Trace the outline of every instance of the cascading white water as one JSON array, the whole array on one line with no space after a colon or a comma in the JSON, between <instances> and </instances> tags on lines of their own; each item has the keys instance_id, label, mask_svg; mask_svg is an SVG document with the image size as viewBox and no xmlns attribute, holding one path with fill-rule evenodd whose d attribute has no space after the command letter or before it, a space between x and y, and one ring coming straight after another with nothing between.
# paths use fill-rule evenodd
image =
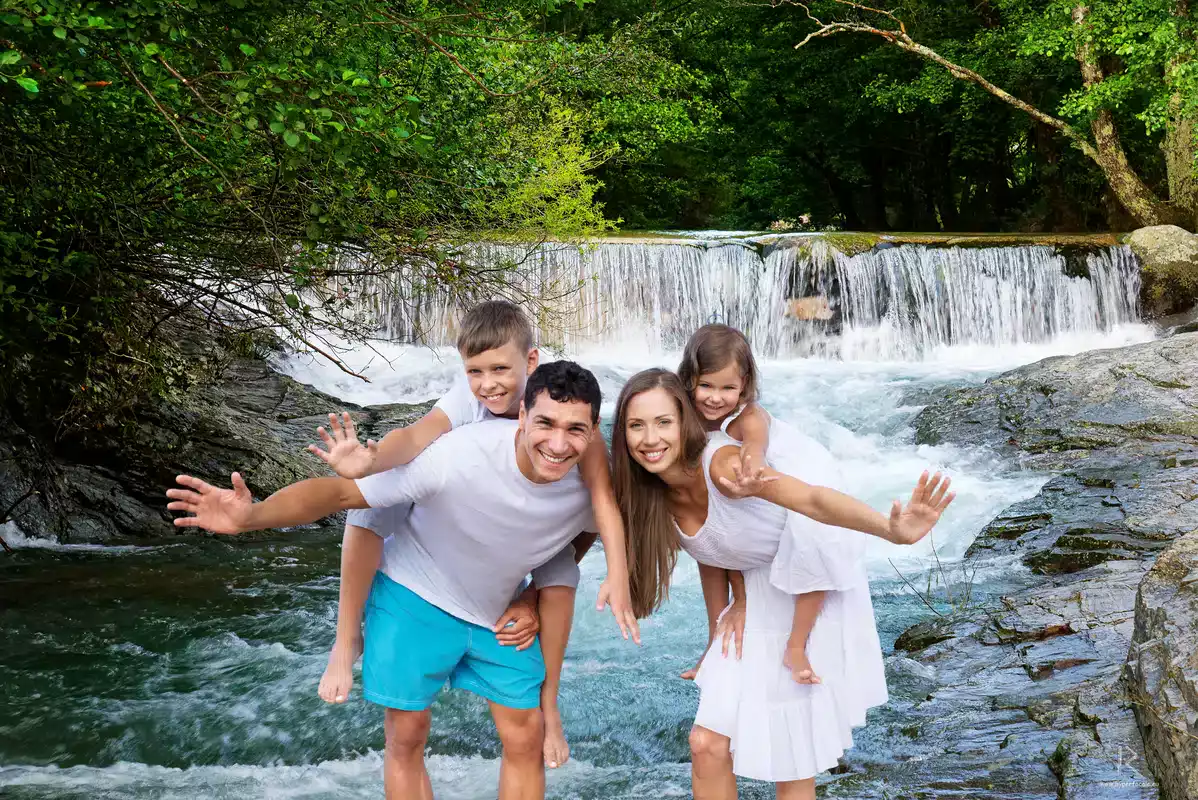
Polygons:
<instances>
[{"instance_id":1,"label":"cascading white water","mask_svg":"<svg viewBox=\"0 0 1198 800\"><path fill-rule=\"evenodd\" d=\"M549 245L530 250L501 246L475 247L470 256L479 263L516 265L504 274L510 290L546 297L539 316L541 342L572 350L602 342L659 352L677 350L696 327L716 320L745 330L760 355L771 357L814 355L851 360L920 360L947 346L1037 344L1068 334L1100 333L1136 320L1140 276L1135 258L1126 247L1095 248L1084 255L1084 268L1069 269L1066 258L1050 246L971 248L904 245L847 257L817 236L763 241L748 239L705 242L633 243L610 240L585 246ZM457 310L453 297L442 292L415 302L371 285L362 292L387 338L436 344L452 343ZM789 317L787 299L806 296L825 299L832 319L808 321Z\"/></svg>"}]
</instances>

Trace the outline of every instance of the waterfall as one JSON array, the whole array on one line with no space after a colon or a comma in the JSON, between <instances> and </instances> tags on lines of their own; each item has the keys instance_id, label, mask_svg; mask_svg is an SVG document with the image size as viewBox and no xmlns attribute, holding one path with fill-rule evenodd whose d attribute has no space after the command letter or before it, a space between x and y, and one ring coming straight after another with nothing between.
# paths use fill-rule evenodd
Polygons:
<instances>
[{"instance_id":1,"label":"waterfall","mask_svg":"<svg viewBox=\"0 0 1198 800\"><path fill-rule=\"evenodd\" d=\"M1119 245L1062 253L1052 246L946 247L905 244L848 256L818 236L704 241L600 241L583 246L547 245L526 250L510 246L482 245L471 248L468 257L476 264L503 266L481 295L542 297L532 308L543 344L571 349L597 345L641 348L651 352L678 350L697 326L720 321L744 330L759 353L767 357L821 356L849 360L919 360L944 347L963 345L997 346L1042 343L1063 335L1107 332L1116 325L1138 321L1139 266L1129 249ZM414 301L405 293L374 284L361 289L362 303L370 306L387 338L442 344L453 343L459 300L442 290Z\"/></svg>"}]
</instances>

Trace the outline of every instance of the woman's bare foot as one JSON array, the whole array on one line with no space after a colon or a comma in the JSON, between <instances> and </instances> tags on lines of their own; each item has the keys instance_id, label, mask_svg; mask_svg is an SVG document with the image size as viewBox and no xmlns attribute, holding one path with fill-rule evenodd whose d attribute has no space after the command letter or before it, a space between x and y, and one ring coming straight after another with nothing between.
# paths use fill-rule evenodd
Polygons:
<instances>
[{"instance_id":1,"label":"woman's bare foot","mask_svg":"<svg viewBox=\"0 0 1198 800\"><path fill-rule=\"evenodd\" d=\"M353 666L361 655L363 650L361 636L347 640L337 639L330 653L328 664L319 684L318 694L323 701L330 703L344 703L348 698L353 685Z\"/></svg>"},{"instance_id":2,"label":"woman's bare foot","mask_svg":"<svg viewBox=\"0 0 1198 800\"><path fill-rule=\"evenodd\" d=\"M805 653L805 649L791 647L786 650L783 665L790 669L792 677L798 684L821 684L821 680L815 673Z\"/></svg>"},{"instance_id":3,"label":"woman's bare foot","mask_svg":"<svg viewBox=\"0 0 1198 800\"><path fill-rule=\"evenodd\" d=\"M556 706L545 706L543 712L545 727L545 734L543 748L545 764L547 768L557 768L563 765L569 759L570 753L559 711Z\"/></svg>"}]
</instances>

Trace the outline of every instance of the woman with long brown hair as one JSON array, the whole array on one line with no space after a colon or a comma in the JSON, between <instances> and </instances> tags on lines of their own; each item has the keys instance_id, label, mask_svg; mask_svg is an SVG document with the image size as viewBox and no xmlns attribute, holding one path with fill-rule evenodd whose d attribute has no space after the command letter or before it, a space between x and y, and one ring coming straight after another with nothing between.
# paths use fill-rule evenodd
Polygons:
<instances>
[{"instance_id":1,"label":"woman with long brown hair","mask_svg":"<svg viewBox=\"0 0 1198 800\"><path fill-rule=\"evenodd\" d=\"M853 671L846 658L846 637L852 636L845 593L832 591L795 596L770 584L770 565L792 514L873 535L895 543L913 544L927 534L953 498L942 476L921 476L906 508L896 501L888 518L848 496L766 468L749 476L740 471L739 444L720 431L707 435L683 383L670 371L655 369L637 374L625 385L618 400L613 436L613 478L628 534L628 558L633 604L638 616L647 616L665 600L679 549L684 549L702 563L743 573L743 591L726 613L744 618L743 654L735 659L712 649L705 658L696 679L702 694L691 737L693 790L696 800L731 800L736 797L736 775L774 782L781 800L814 798L814 775L832 767L852 741L851 728L864 723L864 707L854 698ZM791 664L792 654L802 654L810 669Z\"/></svg>"}]
</instances>

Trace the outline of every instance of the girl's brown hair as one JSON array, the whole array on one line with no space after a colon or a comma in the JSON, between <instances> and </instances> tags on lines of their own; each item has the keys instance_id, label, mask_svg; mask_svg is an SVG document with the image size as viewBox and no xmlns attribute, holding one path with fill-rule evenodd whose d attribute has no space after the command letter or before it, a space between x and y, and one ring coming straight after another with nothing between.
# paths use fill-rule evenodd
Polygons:
<instances>
[{"instance_id":1,"label":"girl's brown hair","mask_svg":"<svg viewBox=\"0 0 1198 800\"><path fill-rule=\"evenodd\" d=\"M628 407L632 399L645 392L661 388L673 398L679 416L680 440L680 464L689 471L700 469L706 434L681 380L673 373L663 369L651 369L636 374L625 384L618 398L612 440L613 484L626 532L626 545L632 604L638 618L648 617L667 598L670 577L677 560L679 539L667 501L668 487L660 478L646 470L632 458L628 447L626 431Z\"/></svg>"},{"instance_id":2,"label":"girl's brown hair","mask_svg":"<svg viewBox=\"0 0 1198 800\"><path fill-rule=\"evenodd\" d=\"M743 384L740 399L741 404L757 400L757 369L751 348L746 338L739 330L723 324L709 324L698 329L690 338L684 350L678 374L689 394L693 394L698 385L701 375L719 371L734 362L741 372Z\"/></svg>"}]
</instances>

